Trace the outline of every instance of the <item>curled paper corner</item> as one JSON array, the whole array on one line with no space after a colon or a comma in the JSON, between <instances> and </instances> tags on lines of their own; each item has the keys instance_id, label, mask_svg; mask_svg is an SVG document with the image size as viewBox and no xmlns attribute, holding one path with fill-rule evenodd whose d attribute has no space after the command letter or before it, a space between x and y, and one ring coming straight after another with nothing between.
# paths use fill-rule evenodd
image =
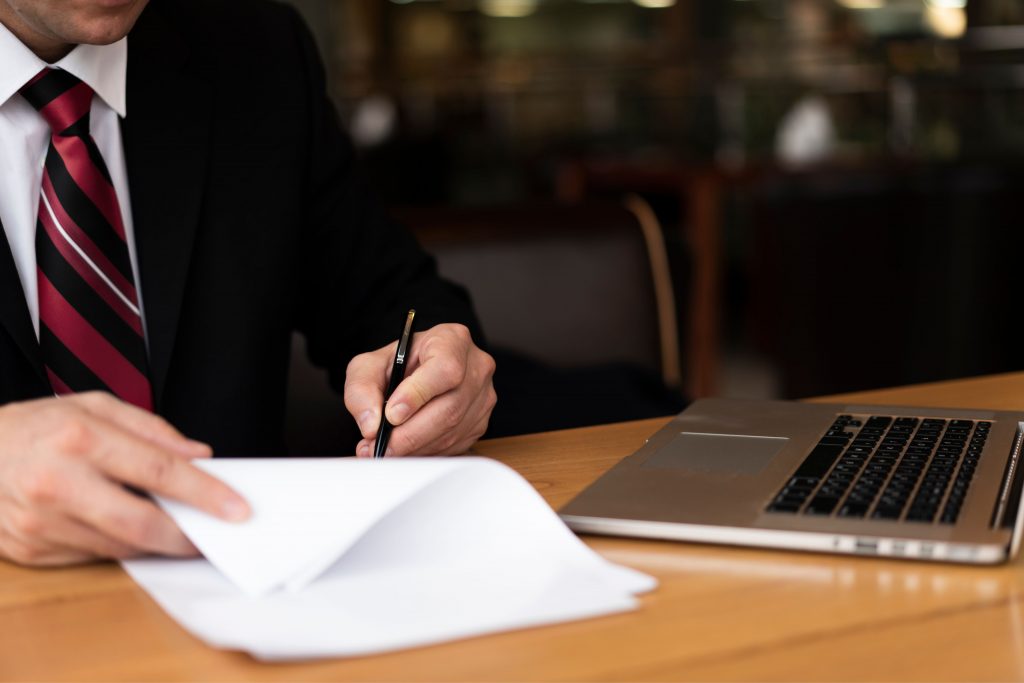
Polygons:
<instances>
[{"instance_id":1,"label":"curled paper corner","mask_svg":"<svg viewBox=\"0 0 1024 683\"><path fill-rule=\"evenodd\" d=\"M186 560L129 560L122 563L131 576L182 626L214 647L241 650L268 661L369 654L495 632L622 612L638 607L635 595L655 588L654 578L604 560L573 534L529 483L505 465L483 458L425 458L393 461L213 461L207 469L247 497L257 513L251 525L230 525L170 503L167 509L174 519L217 558Z\"/></svg>"}]
</instances>

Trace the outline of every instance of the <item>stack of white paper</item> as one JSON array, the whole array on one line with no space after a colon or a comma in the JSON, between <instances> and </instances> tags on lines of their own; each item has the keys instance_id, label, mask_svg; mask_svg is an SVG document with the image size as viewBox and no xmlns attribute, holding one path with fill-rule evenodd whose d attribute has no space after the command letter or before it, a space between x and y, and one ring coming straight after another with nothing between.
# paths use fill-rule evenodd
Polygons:
<instances>
[{"instance_id":1,"label":"stack of white paper","mask_svg":"<svg viewBox=\"0 0 1024 683\"><path fill-rule=\"evenodd\" d=\"M262 660L368 654L501 630L531 626L627 610L636 607L635 594L655 587L652 577L607 562L587 548L562 523L532 487L510 468L483 458L371 460L341 459L268 459L195 461L198 465L244 494L254 511L246 524L225 523L174 501L158 500L206 558L190 560L142 559L123 562L125 569L168 613L199 638L217 647L245 650Z\"/></svg>"}]
</instances>

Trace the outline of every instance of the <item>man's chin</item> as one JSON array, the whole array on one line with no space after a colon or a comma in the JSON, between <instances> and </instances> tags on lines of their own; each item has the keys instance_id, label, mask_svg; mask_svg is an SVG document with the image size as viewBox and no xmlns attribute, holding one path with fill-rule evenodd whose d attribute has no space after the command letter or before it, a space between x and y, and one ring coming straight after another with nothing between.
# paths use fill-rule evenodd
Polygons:
<instances>
[{"instance_id":1,"label":"man's chin","mask_svg":"<svg viewBox=\"0 0 1024 683\"><path fill-rule=\"evenodd\" d=\"M90 22L84 22L66 33L64 37L68 38L70 43L79 44L105 45L114 43L126 36L134 26L137 17L134 13L131 17L105 18Z\"/></svg>"},{"instance_id":2,"label":"man's chin","mask_svg":"<svg viewBox=\"0 0 1024 683\"><path fill-rule=\"evenodd\" d=\"M82 16L83 12L72 22L65 22L62 28L63 37L72 43L81 44L106 45L116 42L129 33L146 5L145 0L91 0L88 16Z\"/></svg>"}]
</instances>

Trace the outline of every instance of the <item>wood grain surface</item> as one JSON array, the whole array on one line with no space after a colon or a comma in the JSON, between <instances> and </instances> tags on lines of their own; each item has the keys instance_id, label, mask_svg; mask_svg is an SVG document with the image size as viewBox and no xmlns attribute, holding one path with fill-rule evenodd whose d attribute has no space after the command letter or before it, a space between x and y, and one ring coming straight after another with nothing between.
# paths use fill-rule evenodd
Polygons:
<instances>
[{"instance_id":1,"label":"wood grain surface","mask_svg":"<svg viewBox=\"0 0 1024 683\"><path fill-rule=\"evenodd\" d=\"M181 630L114 563L55 570L25 569L0 562L0 679L24 681L320 680L343 681L661 681L665 680L746 681L991 681L1024 679L1024 578L1019 560L1004 566L983 568L593 537L586 541L606 558L655 575L662 584L632 613L477 638L381 656L289 664L262 664L242 654L211 649ZM477 452L510 464L532 482L551 505L557 507L643 442L664 420L644 421L481 442ZM1024 410L1024 373L830 397L830 400Z\"/></svg>"}]
</instances>

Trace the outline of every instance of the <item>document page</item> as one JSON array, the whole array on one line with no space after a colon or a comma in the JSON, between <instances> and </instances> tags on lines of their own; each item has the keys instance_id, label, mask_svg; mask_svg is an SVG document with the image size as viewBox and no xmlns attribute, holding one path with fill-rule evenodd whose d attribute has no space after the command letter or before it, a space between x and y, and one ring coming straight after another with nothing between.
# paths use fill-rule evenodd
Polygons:
<instances>
[{"instance_id":1,"label":"document page","mask_svg":"<svg viewBox=\"0 0 1024 683\"><path fill-rule=\"evenodd\" d=\"M530 485L512 470L488 458L462 458L342 459L214 459L195 463L242 492L253 508L252 518L243 524L225 523L193 508L162 499L157 500L205 556L197 560L149 558L122 562L129 574L183 627L215 647L242 650L265 660L362 655L474 635L635 609L635 595L656 586L652 577L607 562L574 536Z\"/></svg>"}]
</instances>

